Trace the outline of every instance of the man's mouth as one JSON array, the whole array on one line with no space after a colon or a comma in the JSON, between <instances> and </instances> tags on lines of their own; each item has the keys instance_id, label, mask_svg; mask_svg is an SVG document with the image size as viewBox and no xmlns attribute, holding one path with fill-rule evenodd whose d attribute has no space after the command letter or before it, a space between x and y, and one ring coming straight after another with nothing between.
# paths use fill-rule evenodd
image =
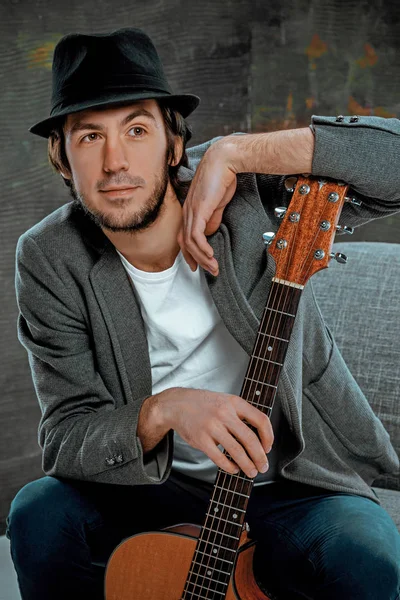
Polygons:
<instances>
[{"instance_id":1,"label":"man's mouth","mask_svg":"<svg viewBox=\"0 0 400 600\"><path fill-rule=\"evenodd\" d=\"M135 187L115 187L111 188L105 188L100 190L100 192L108 196L109 197L121 197L129 195L137 188Z\"/></svg>"}]
</instances>

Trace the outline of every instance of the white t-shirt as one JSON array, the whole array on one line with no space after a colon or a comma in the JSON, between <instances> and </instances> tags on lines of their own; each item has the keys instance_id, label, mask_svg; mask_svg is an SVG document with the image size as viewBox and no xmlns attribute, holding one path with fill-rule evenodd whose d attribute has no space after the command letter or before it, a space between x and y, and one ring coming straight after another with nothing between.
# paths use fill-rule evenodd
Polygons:
<instances>
[{"instance_id":1,"label":"white t-shirt","mask_svg":"<svg viewBox=\"0 0 400 600\"><path fill-rule=\"evenodd\" d=\"M239 395L250 358L224 325L211 296L202 268L198 267L193 273L180 251L172 267L160 272L147 272L138 269L128 262L121 253L117 251L132 282L145 325L152 373L152 395L175 386L229 393ZM175 431L174 436L174 451L172 468L194 478L213 483L217 472L217 466L201 451L190 447ZM268 456L270 467L267 473L257 475L256 483L270 483L276 473L276 453L278 449L277 426L280 416L280 406L275 402L271 420L275 436L273 449Z\"/></svg>"}]
</instances>

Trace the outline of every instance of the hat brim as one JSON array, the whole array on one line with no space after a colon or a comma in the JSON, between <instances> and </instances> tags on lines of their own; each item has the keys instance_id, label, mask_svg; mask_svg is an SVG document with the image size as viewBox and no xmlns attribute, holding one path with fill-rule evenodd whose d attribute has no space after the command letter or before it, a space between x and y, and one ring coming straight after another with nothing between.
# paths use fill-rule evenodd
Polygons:
<instances>
[{"instance_id":1,"label":"hat brim","mask_svg":"<svg viewBox=\"0 0 400 600\"><path fill-rule=\"evenodd\" d=\"M154 91L137 93L137 92L114 95L107 94L104 98L98 98L94 101L90 100L66 107L57 111L57 113L48 118L37 123L30 127L29 131L34 134L44 138L48 138L51 132L61 118L67 115L89 109L108 105L116 106L146 99L166 99L171 107L179 111L184 118L190 115L196 109L200 102L200 98L192 94L179 94L181 95L158 93Z\"/></svg>"}]
</instances>

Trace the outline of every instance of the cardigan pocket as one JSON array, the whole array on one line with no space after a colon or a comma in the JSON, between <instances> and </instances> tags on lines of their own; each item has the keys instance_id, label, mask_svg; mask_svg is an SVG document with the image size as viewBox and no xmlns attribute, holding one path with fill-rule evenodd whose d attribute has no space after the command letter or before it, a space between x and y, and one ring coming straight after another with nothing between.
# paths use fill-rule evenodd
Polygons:
<instances>
[{"instance_id":1,"label":"cardigan pocket","mask_svg":"<svg viewBox=\"0 0 400 600\"><path fill-rule=\"evenodd\" d=\"M303 389L303 395L314 405L320 416L350 453L358 457L369 458L377 458L387 451L390 439L380 420L375 415L366 398L348 368L335 342L327 367L318 380L314 381ZM317 422L314 427L319 427Z\"/></svg>"}]
</instances>

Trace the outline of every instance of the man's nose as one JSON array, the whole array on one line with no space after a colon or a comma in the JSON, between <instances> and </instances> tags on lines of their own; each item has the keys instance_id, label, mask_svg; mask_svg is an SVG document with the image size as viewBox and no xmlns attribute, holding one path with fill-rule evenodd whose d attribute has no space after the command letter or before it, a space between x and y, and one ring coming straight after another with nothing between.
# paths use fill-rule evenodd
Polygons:
<instances>
[{"instance_id":1,"label":"man's nose","mask_svg":"<svg viewBox=\"0 0 400 600\"><path fill-rule=\"evenodd\" d=\"M104 171L109 172L117 172L121 170L129 170L129 163L127 158L126 149L121 141L117 140L111 140L105 142L104 149L104 156L103 167Z\"/></svg>"}]
</instances>

